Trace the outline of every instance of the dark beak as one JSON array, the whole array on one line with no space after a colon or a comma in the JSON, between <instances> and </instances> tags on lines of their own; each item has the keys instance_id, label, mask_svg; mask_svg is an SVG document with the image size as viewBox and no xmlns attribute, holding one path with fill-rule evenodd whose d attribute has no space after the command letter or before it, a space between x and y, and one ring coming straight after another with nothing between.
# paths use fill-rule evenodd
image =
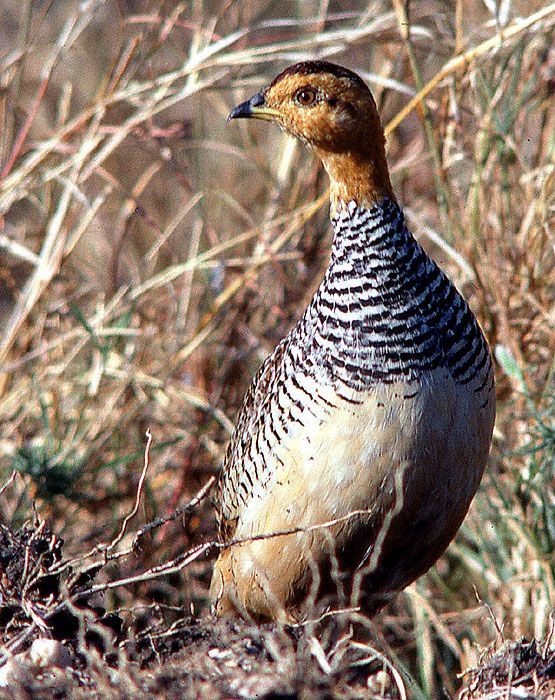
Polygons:
<instances>
[{"instance_id":1,"label":"dark beak","mask_svg":"<svg viewBox=\"0 0 555 700\"><path fill-rule=\"evenodd\" d=\"M280 114L277 110L270 108L265 105L265 97L264 92L259 92L250 99L240 104L232 110L227 119L227 121L238 118L252 118L268 120L272 120Z\"/></svg>"}]
</instances>

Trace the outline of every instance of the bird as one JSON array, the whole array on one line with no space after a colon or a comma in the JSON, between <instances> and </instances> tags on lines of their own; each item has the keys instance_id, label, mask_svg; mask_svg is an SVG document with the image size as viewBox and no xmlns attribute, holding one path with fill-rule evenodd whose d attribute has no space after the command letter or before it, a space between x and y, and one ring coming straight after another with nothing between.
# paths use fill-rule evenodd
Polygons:
<instances>
[{"instance_id":1,"label":"bird","mask_svg":"<svg viewBox=\"0 0 555 700\"><path fill-rule=\"evenodd\" d=\"M488 344L472 311L452 282L412 236L392 187L386 157L384 132L372 93L361 77L349 69L326 61L305 61L286 68L269 85L232 110L227 121L242 118L270 121L310 148L326 169L330 182L330 216L333 233L330 260L321 283L299 321L262 364L246 394L221 468L215 497L220 549L209 590L215 615L231 614L251 620L290 624L307 618L315 610L351 605L371 616L434 564L457 533L481 481L490 449L495 413L494 371Z\"/></svg>"}]
</instances>

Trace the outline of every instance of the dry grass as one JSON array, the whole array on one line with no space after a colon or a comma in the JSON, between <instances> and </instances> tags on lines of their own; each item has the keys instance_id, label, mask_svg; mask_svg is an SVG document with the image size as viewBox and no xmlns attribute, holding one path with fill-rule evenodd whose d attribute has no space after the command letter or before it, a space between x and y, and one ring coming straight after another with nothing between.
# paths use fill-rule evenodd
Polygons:
<instances>
[{"instance_id":1,"label":"dry grass","mask_svg":"<svg viewBox=\"0 0 555 700\"><path fill-rule=\"evenodd\" d=\"M461 0L428 3L376 2L199 0L193 3L73 1L37 3L7 1L0 13L0 148L0 475L19 474L0 496L3 521L15 529L32 517L32 502L78 561L100 542L112 543L136 501L147 428L153 435L149 467L132 525L109 551L128 554L105 562L105 580L134 579L105 592L105 606L133 610L156 603L167 625L190 609L205 610L208 566L202 559L169 575L139 576L214 536L209 502L143 536L139 553L132 554L133 529L188 502L218 466L244 392L256 368L299 315L325 268L329 247L324 175L310 154L267 125L224 124L229 109L292 61L321 56L350 66L368 79L387 125L394 184L415 233L470 300L496 353L499 409L490 469L463 529L440 563L377 618L371 629L381 649L407 679L414 697L439 697L443 687L454 696L460 684L457 672L478 663L481 649L523 636L546 639L555 602L554 238L555 87L555 4Z\"/></svg>"}]
</instances>

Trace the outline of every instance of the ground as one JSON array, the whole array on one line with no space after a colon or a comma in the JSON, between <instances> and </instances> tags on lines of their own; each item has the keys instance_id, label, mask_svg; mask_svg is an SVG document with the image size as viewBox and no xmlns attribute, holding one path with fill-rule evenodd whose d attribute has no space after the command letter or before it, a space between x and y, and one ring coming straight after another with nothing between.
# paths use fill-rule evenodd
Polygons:
<instances>
[{"instance_id":1,"label":"ground","mask_svg":"<svg viewBox=\"0 0 555 700\"><path fill-rule=\"evenodd\" d=\"M4 526L0 531L0 561L2 568L0 607L4 664L0 680L0 697L43 698L126 698L136 695L168 699L188 697L219 700L224 698L313 699L412 698L410 674L400 672L383 651L375 648L376 624L352 614L334 614L293 627L268 624L257 625L233 618L215 619L207 608L200 617L179 610L172 624L167 624L154 605L141 613L136 610L129 624L123 614L105 612L95 581L102 571L102 563L75 569L75 563L63 558L63 542L40 520L15 532ZM460 700L515 697L536 700L555 697L555 651L548 640L543 644L522 639L485 654L477 667L464 671ZM37 640L49 639L50 647L37 658ZM445 689L441 697L451 697Z\"/></svg>"}]
</instances>

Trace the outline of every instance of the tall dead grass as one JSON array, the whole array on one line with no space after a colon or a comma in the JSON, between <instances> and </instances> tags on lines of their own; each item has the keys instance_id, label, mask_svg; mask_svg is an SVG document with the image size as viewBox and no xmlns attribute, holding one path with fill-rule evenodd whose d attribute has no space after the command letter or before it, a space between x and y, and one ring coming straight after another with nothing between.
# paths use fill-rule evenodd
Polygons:
<instances>
[{"instance_id":1,"label":"tall dead grass","mask_svg":"<svg viewBox=\"0 0 555 700\"><path fill-rule=\"evenodd\" d=\"M379 618L389 657L414 675L416 695L434 697L440 684L455 692L455 670L476 663L478 648L506 636L546 635L555 598L554 306L553 239L555 116L553 103L555 4L466 0L426 3L376 2L290 2L202 0L193 3L73 1L37 4L5 2L0 11L0 367L0 458L5 476L15 469L22 475L1 495L3 519L16 525L29 517L32 500L74 551L115 533L136 494L147 427L155 438L139 516L148 519L170 511L200 487L218 465L243 394L259 363L300 314L325 267L329 248L325 180L313 157L273 129L245 124L224 125L230 108L292 61L320 57L347 64L367 79L377 98L387 129L394 184L416 234L468 297L496 351L499 409L491 466L464 528L444 559ZM206 565L148 586L114 592L113 605L156 599L172 606L204 601ZM128 562L124 574L145 568L213 534L209 507L180 527L170 523L143 550L140 562Z\"/></svg>"}]
</instances>

